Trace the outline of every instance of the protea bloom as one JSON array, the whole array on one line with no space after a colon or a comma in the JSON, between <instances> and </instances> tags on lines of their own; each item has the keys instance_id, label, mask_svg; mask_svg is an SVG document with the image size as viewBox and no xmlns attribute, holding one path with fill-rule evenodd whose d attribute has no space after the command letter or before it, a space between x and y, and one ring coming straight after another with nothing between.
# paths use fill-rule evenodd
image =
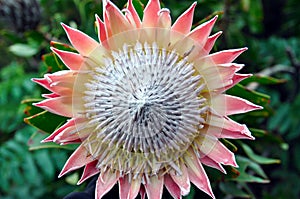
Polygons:
<instances>
[{"instance_id":1,"label":"protea bloom","mask_svg":"<svg viewBox=\"0 0 300 199\"><path fill-rule=\"evenodd\" d=\"M250 75L235 73L244 66L231 62L247 48L227 50L211 54L209 53L221 32L209 36L217 17L191 30L195 3L172 24L168 8L160 8L159 0L150 0L145 8L142 21L138 16L131 0L129 0L127 6L123 13L110 1L105 1L103 21L96 15L99 42L79 31L62 24L71 43L78 53L68 52L52 48L53 52L62 60L69 69L51 74L46 74L44 78L33 80L53 93L44 95L46 99L34 105L56 114L71 118L42 142L51 141L64 144L80 142L79 146L66 163L59 176L85 166L83 174L78 184L99 173L95 192L96 198L102 198L117 182L119 186L120 199L136 198L139 192L144 199L146 193L149 199L161 199L164 185L175 199L190 192L190 182L214 198L209 180L202 164L225 171L221 164L237 166L234 155L217 139L222 138L253 138L247 127L231 120L228 116L261 108L241 98L224 94L225 91Z\"/></svg>"}]
</instances>

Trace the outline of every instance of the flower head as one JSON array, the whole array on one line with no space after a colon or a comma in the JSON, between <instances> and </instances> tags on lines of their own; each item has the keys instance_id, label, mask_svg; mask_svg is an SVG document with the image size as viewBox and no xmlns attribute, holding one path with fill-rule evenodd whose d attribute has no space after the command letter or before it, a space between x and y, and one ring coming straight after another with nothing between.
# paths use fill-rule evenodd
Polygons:
<instances>
[{"instance_id":1,"label":"flower head","mask_svg":"<svg viewBox=\"0 0 300 199\"><path fill-rule=\"evenodd\" d=\"M261 108L241 98L224 94L225 91L249 76L236 73L244 66L231 62L247 48L223 51L209 54L220 33L209 36L217 17L191 30L195 3L172 24L169 9L161 8L158 0L150 0L145 8L142 21L138 16L131 0L129 0L123 14L111 1L104 1L104 12L103 21L96 15L99 43L82 32L62 24L70 41L78 53L63 51L53 48L53 52L62 60L69 69L50 74L46 74L44 78L33 80L53 93L44 95L47 99L35 104L53 113L71 118L42 142L54 141L61 144L80 143L79 147L71 156L62 170L60 176L84 166L84 171L79 183L99 173L96 188L96 198L101 198L118 182L120 199L135 198L140 192L143 198L145 194L151 199L161 199L164 185L175 199L190 192L190 182L214 198L208 178L202 165L213 167L225 172L223 165L237 166L234 156L218 139L223 138L253 138L246 126L236 123L227 116Z\"/></svg>"}]
</instances>

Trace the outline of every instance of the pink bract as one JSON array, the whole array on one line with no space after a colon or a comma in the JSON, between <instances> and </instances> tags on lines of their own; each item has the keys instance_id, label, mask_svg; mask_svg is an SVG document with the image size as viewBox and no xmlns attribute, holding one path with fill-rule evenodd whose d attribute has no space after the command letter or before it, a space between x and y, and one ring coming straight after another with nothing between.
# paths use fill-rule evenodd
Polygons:
<instances>
[{"instance_id":1,"label":"pink bract","mask_svg":"<svg viewBox=\"0 0 300 199\"><path fill-rule=\"evenodd\" d=\"M97 199L101 198L117 183L119 187L119 198L124 199L134 199L140 193L143 199L146 194L149 199L162 199L163 186L167 189L174 198L180 198L190 192L190 182L213 198L215 198L203 165L215 168L226 173L222 165L229 165L237 167L234 154L220 142L218 138L243 139L254 139L246 126L231 120L228 115L244 113L262 108L244 99L223 93L250 75L236 73L244 66L233 62L246 48L227 50L209 54L220 32L210 36L211 31L217 19L217 16L191 30L196 3L192 4L172 25L169 9L161 8L158 0L150 0L144 10L143 20L141 20L132 4L132 0L128 1L126 9L121 12L111 1L103 1L104 7L103 21L96 15L96 22L98 29L98 42L81 32L62 23L71 43L78 53L68 52L53 48L51 49L64 63L70 69L44 75L44 78L32 79L53 93L43 95L46 99L34 105L56 114L71 118L42 142L55 142L61 144L80 143L80 145L67 161L59 176L60 177L71 171L84 167L84 171L78 184L99 173L95 194Z\"/></svg>"}]
</instances>

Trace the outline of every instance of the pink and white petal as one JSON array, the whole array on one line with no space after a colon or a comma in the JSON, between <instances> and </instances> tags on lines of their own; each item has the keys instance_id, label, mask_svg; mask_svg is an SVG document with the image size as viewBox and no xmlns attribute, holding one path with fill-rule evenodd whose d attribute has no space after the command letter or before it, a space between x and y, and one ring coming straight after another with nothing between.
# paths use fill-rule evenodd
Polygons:
<instances>
[{"instance_id":1,"label":"pink and white petal","mask_svg":"<svg viewBox=\"0 0 300 199\"><path fill-rule=\"evenodd\" d=\"M108 170L104 173L105 174L101 173L97 180L96 184L95 199L101 199L106 193L110 191L115 184L116 184L119 178L119 174L115 172L110 172L112 171Z\"/></svg>"},{"instance_id":2,"label":"pink and white petal","mask_svg":"<svg viewBox=\"0 0 300 199\"><path fill-rule=\"evenodd\" d=\"M239 139L252 139L253 141L254 137L251 134L246 125L242 125L238 124L237 129L231 129L233 130L226 129L222 127L212 126L206 127L200 130L204 134L205 134L216 137L216 138L220 138Z\"/></svg>"},{"instance_id":3,"label":"pink and white petal","mask_svg":"<svg viewBox=\"0 0 300 199\"><path fill-rule=\"evenodd\" d=\"M149 183L148 181L145 185L145 187L148 198L149 199L158 199L162 197L163 189L164 180L163 177L153 176L151 178L150 176Z\"/></svg>"},{"instance_id":4,"label":"pink and white petal","mask_svg":"<svg viewBox=\"0 0 300 199\"><path fill-rule=\"evenodd\" d=\"M130 13L131 14L130 17L132 17L133 21L135 22L135 26L136 28L140 28L142 23L141 22L141 21L136 10L133 5L132 0L129 0L127 5L127 9Z\"/></svg>"},{"instance_id":5,"label":"pink and white petal","mask_svg":"<svg viewBox=\"0 0 300 199\"><path fill-rule=\"evenodd\" d=\"M53 91L50 86L50 82L45 78L33 78L30 80L36 83L37 83L42 86L48 90L53 92Z\"/></svg>"},{"instance_id":6,"label":"pink and white petal","mask_svg":"<svg viewBox=\"0 0 300 199\"><path fill-rule=\"evenodd\" d=\"M46 74L45 77L49 82L56 84L60 84L66 86L64 87L72 88L78 73L77 71L67 70L63 70L50 74ZM50 86L52 86L51 84Z\"/></svg>"},{"instance_id":7,"label":"pink and white petal","mask_svg":"<svg viewBox=\"0 0 300 199\"><path fill-rule=\"evenodd\" d=\"M156 27L158 22L158 13L160 9L160 4L159 0L149 0L147 5L146 6L144 10L144 13L142 22L142 26L145 27Z\"/></svg>"},{"instance_id":8,"label":"pink and white petal","mask_svg":"<svg viewBox=\"0 0 300 199\"><path fill-rule=\"evenodd\" d=\"M158 22L158 27L168 29L170 29L172 21L171 20L170 11L168 9L164 8L160 10L158 14L159 15Z\"/></svg>"},{"instance_id":9,"label":"pink and white petal","mask_svg":"<svg viewBox=\"0 0 300 199\"><path fill-rule=\"evenodd\" d=\"M221 164L215 161L206 155L202 155L200 159L201 163L207 166L218 169L219 170L225 174L226 174L226 170L223 168Z\"/></svg>"},{"instance_id":10,"label":"pink and white petal","mask_svg":"<svg viewBox=\"0 0 300 199\"><path fill-rule=\"evenodd\" d=\"M129 195L129 191L131 186L128 180L128 177L126 176L122 177L120 177L119 180L119 198L122 199L127 199L128 195Z\"/></svg>"},{"instance_id":11,"label":"pink and white petal","mask_svg":"<svg viewBox=\"0 0 300 199\"><path fill-rule=\"evenodd\" d=\"M216 15L215 17L208 21L200 25L191 31L187 36L194 40L200 45L203 46L205 45L213 27L218 17Z\"/></svg>"},{"instance_id":12,"label":"pink and white petal","mask_svg":"<svg viewBox=\"0 0 300 199\"><path fill-rule=\"evenodd\" d=\"M72 103L72 97L70 96L66 97L60 97L47 99L37 103L32 104L38 107L42 108L56 114L67 117L71 117L73 116Z\"/></svg>"},{"instance_id":13,"label":"pink and white petal","mask_svg":"<svg viewBox=\"0 0 300 199\"><path fill-rule=\"evenodd\" d=\"M145 187L143 186L140 187L140 193L139 191L141 199L145 199L146 195L145 197L146 194Z\"/></svg>"},{"instance_id":14,"label":"pink and white petal","mask_svg":"<svg viewBox=\"0 0 300 199\"><path fill-rule=\"evenodd\" d=\"M189 155L184 156L185 162L187 166L188 173L190 181L201 190L203 191L213 198L215 198L211 188L210 182L206 173L202 165L196 155L192 150L189 150Z\"/></svg>"},{"instance_id":15,"label":"pink and white petal","mask_svg":"<svg viewBox=\"0 0 300 199\"><path fill-rule=\"evenodd\" d=\"M263 107L254 104L244 99L230 95L220 94L211 98L211 108L219 114L220 114L223 116L236 114L243 113L255 110L261 109Z\"/></svg>"},{"instance_id":16,"label":"pink and white petal","mask_svg":"<svg viewBox=\"0 0 300 199\"><path fill-rule=\"evenodd\" d=\"M135 199L138 194L140 190L141 185L141 181L139 180L134 180L134 179L129 182L129 180L128 176L125 176L119 179L119 193L120 199Z\"/></svg>"},{"instance_id":17,"label":"pink and white petal","mask_svg":"<svg viewBox=\"0 0 300 199\"><path fill-rule=\"evenodd\" d=\"M78 140L74 140L61 143L59 144L61 145L64 146L62 145L74 144L78 144L82 143L82 140L80 139L76 139Z\"/></svg>"},{"instance_id":18,"label":"pink and white petal","mask_svg":"<svg viewBox=\"0 0 300 199\"><path fill-rule=\"evenodd\" d=\"M52 74L47 74L43 77L45 78L34 78L31 80L39 84L50 91L51 91L59 95L71 95L72 93L73 85L75 80L76 72L68 70L62 70L64 71L59 71Z\"/></svg>"},{"instance_id":19,"label":"pink and white petal","mask_svg":"<svg viewBox=\"0 0 300 199\"><path fill-rule=\"evenodd\" d=\"M63 62L70 70L79 70L82 65L84 60L82 56L79 54L71 52L59 50L55 48L51 47L51 49Z\"/></svg>"},{"instance_id":20,"label":"pink and white petal","mask_svg":"<svg viewBox=\"0 0 300 199\"><path fill-rule=\"evenodd\" d=\"M225 50L208 55L207 58L211 59L213 63L217 64L221 64L230 63L236 59L239 55L248 49L248 48L244 47L246 48L235 49Z\"/></svg>"},{"instance_id":21,"label":"pink and white petal","mask_svg":"<svg viewBox=\"0 0 300 199\"><path fill-rule=\"evenodd\" d=\"M89 178L99 173L101 171L96 167L98 163L98 161L96 160L94 161L93 161L87 164L84 169L83 173L80 179L77 184L78 185L79 185Z\"/></svg>"},{"instance_id":22,"label":"pink and white petal","mask_svg":"<svg viewBox=\"0 0 300 199\"><path fill-rule=\"evenodd\" d=\"M81 140L81 138L77 132L76 131L76 127L72 133L71 133L67 131L68 130L62 132L58 135L55 137L53 141L57 143L66 144L64 143L69 143L69 142Z\"/></svg>"},{"instance_id":23,"label":"pink and white petal","mask_svg":"<svg viewBox=\"0 0 300 199\"><path fill-rule=\"evenodd\" d=\"M131 185L131 187L129 191L128 199L135 199L137 196L139 192L141 185L141 181L139 180L132 180Z\"/></svg>"},{"instance_id":24,"label":"pink and white petal","mask_svg":"<svg viewBox=\"0 0 300 199\"><path fill-rule=\"evenodd\" d=\"M243 130L243 129L242 125L236 122L225 116L220 116L212 114L211 114L209 118L209 121L207 121L207 125L212 126L220 127L221 128L231 130Z\"/></svg>"},{"instance_id":25,"label":"pink and white petal","mask_svg":"<svg viewBox=\"0 0 300 199\"><path fill-rule=\"evenodd\" d=\"M42 97L47 98L55 98L60 97L60 95L56 93L52 93L48 94L42 94Z\"/></svg>"},{"instance_id":26,"label":"pink and white petal","mask_svg":"<svg viewBox=\"0 0 300 199\"><path fill-rule=\"evenodd\" d=\"M237 84L241 81L247 78L252 76L252 74L236 74L238 73L234 74L231 80L230 84L224 86L224 87L217 90L217 93L221 93L231 88Z\"/></svg>"},{"instance_id":27,"label":"pink and white petal","mask_svg":"<svg viewBox=\"0 0 300 199\"><path fill-rule=\"evenodd\" d=\"M218 38L222 33L222 31L220 31L215 34L211 36L209 36L204 46L204 51L208 54L212 49L215 43Z\"/></svg>"},{"instance_id":28,"label":"pink and white petal","mask_svg":"<svg viewBox=\"0 0 300 199\"><path fill-rule=\"evenodd\" d=\"M127 20L125 16L123 14L119 9L119 8L115 6L112 2L108 1L107 0L106 8L105 13L106 11L106 15L110 24L111 34L113 35L132 29L133 27Z\"/></svg>"},{"instance_id":29,"label":"pink and white petal","mask_svg":"<svg viewBox=\"0 0 300 199\"><path fill-rule=\"evenodd\" d=\"M82 118L74 118L70 120L67 123L57 130L58 132L58 134L54 137L53 142L60 143L64 143L72 141L80 140L80 139L84 138L84 133L80 132L83 130L84 131L88 130L86 126L87 124L86 119ZM55 131L54 133L56 133Z\"/></svg>"},{"instance_id":30,"label":"pink and white petal","mask_svg":"<svg viewBox=\"0 0 300 199\"><path fill-rule=\"evenodd\" d=\"M178 17L178 18L173 25L171 29L174 31L181 33L185 35L189 33L191 29L193 21L193 17L195 8L197 3L195 1L182 15Z\"/></svg>"},{"instance_id":31,"label":"pink and white petal","mask_svg":"<svg viewBox=\"0 0 300 199\"><path fill-rule=\"evenodd\" d=\"M212 150L207 154L206 155L210 158L216 162L222 163L222 164L226 165L230 165L235 167L239 167L238 166L235 160L235 155L228 149L219 141L218 142L214 142L215 144Z\"/></svg>"},{"instance_id":32,"label":"pink and white petal","mask_svg":"<svg viewBox=\"0 0 300 199\"><path fill-rule=\"evenodd\" d=\"M234 96L229 95L225 95L226 109L226 115L229 115L243 113L251 111L256 110L262 109L262 107L254 104L250 102L247 100Z\"/></svg>"},{"instance_id":33,"label":"pink and white petal","mask_svg":"<svg viewBox=\"0 0 300 199\"><path fill-rule=\"evenodd\" d=\"M107 38L111 37L112 35L112 31L111 30L109 18L107 12L104 12L104 22L106 33Z\"/></svg>"},{"instance_id":34,"label":"pink and white petal","mask_svg":"<svg viewBox=\"0 0 300 199\"><path fill-rule=\"evenodd\" d=\"M103 44L103 42L107 40L107 38L105 26L104 24L98 15L95 15L97 24L98 34L98 39L101 44Z\"/></svg>"},{"instance_id":35,"label":"pink and white petal","mask_svg":"<svg viewBox=\"0 0 300 199\"><path fill-rule=\"evenodd\" d=\"M167 189L171 195L174 199L179 199L183 198L181 196L181 191L179 187L173 180L170 175L166 174L164 177L164 183Z\"/></svg>"},{"instance_id":36,"label":"pink and white petal","mask_svg":"<svg viewBox=\"0 0 300 199\"><path fill-rule=\"evenodd\" d=\"M186 166L182 163L180 169L181 167L182 172L182 175L170 174L171 177L174 181L179 187L181 191L181 194L185 196L186 195L190 192L190 181L188 176L188 172Z\"/></svg>"},{"instance_id":37,"label":"pink and white petal","mask_svg":"<svg viewBox=\"0 0 300 199\"><path fill-rule=\"evenodd\" d=\"M75 170L84 166L93 161L94 161L90 155L87 152L86 148L82 145L80 145L73 153L69 158L65 164L63 168L58 177L60 178L61 177L67 173L71 171Z\"/></svg>"},{"instance_id":38,"label":"pink and white petal","mask_svg":"<svg viewBox=\"0 0 300 199\"><path fill-rule=\"evenodd\" d=\"M53 142L53 141L57 135L58 135L62 132L66 130L68 128L75 126L75 119L73 118L69 120L63 125L57 129L49 136L40 142L43 142L41 143L49 142Z\"/></svg>"},{"instance_id":39,"label":"pink and white petal","mask_svg":"<svg viewBox=\"0 0 300 199\"><path fill-rule=\"evenodd\" d=\"M100 44L84 33L76 29L70 27L62 23L61 25L62 25L70 41L75 48L82 56L86 56L90 54L90 53Z\"/></svg>"},{"instance_id":40,"label":"pink and white petal","mask_svg":"<svg viewBox=\"0 0 300 199\"><path fill-rule=\"evenodd\" d=\"M197 59L199 60L195 60L195 68L200 75L202 76L206 83L207 89L212 92L217 91L220 89L225 87L231 83L231 78L232 78L234 74L234 70L230 70L230 69L225 70L221 73L218 66L214 65L214 63L209 63L209 59Z\"/></svg>"}]
</instances>

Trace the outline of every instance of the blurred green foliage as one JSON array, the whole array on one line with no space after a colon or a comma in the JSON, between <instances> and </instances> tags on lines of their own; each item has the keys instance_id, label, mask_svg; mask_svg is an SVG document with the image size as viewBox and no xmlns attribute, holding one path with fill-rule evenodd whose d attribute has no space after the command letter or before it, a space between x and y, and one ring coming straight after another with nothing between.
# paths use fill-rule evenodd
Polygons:
<instances>
[{"instance_id":1,"label":"blurred green foliage","mask_svg":"<svg viewBox=\"0 0 300 199\"><path fill-rule=\"evenodd\" d=\"M198 0L194 21L195 25L208 19L216 14L221 15L213 31L223 30L223 35L216 44L214 51L245 46L250 49L240 57L238 61L246 65L242 72L255 73L253 77L245 80L239 85L231 89L229 93L244 97L263 106L264 110L233 116L234 120L248 124L257 141L245 141L223 140L224 144L237 154L237 160L240 166L238 169L226 167L227 176L211 168L206 168L213 184L213 189L217 198L297 198L300 194L300 189L298 181L300 177L300 158L299 154L300 128L299 114L300 104L300 59L300 16L299 12L300 4L298 0L221 0ZM80 187L74 185L78 176L77 172L64 179L57 179L58 174L63 165L74 146L62 148L54 144L42 145L38 142L67 119L54 117L51 126L38 126L39 130L23 124L23 117L29 117L26 122L38 124L30 116L39 113L44 116L49 113L35 108L30 105L32 101L25 101L24 105L19 105L22 100L32 98L41 99L40 94L46 92L29 80L33 77L38 77L48 71L56 71L65 66L49 52L49 44L52 40L67 43L67 38L60 25L63 22L81 30L95 38L94 16L96 12L101 18L102 12L101 0L39 0L41 15L39 25L21 32L0 18L1 27L0 32L0 53L2 57L0 61L0 160L0 198L8 199L23 198L61 198L71 191L83 189L84 185ZM174 20L192 4L192 0L181 1L163 0L162 5L170 9ZM184 198L209 198L193 187L190 195ZM126 0L114 1L120 9L126 4ZM65 48L58 43L51 43L59 48ZM14 12L24 13L28 7ZM145 5L148 0L140 0ZM140 3L136 0L135 5Z\"/></svg>"}]
</instances>

